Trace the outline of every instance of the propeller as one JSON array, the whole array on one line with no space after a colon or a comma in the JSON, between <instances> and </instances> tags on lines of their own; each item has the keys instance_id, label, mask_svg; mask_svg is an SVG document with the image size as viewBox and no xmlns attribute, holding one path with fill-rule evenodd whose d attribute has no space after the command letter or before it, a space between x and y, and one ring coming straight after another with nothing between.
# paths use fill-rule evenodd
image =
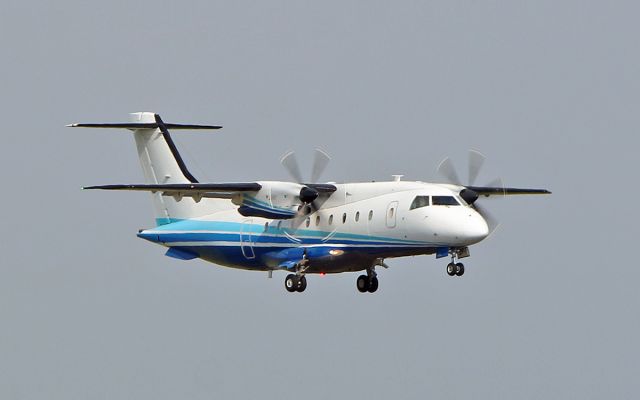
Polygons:
<instances>
[{"instance_id":1,"label":"propeller","mask_svg":"<svg viewBox=\"0 0 640 400\"><path fill-rule=\"evenodd\" d=\"M320 149L316 148L314 152L314 159L309 183L316 183L326 168L331 158L326 152ZM289 151L282 156L280 161L281 163L297 183L304 184L296 156L294 151Z\"/></svg>"},{"instance_id":2,"label":"propeller","mask_svg":"<svg viewBox=\"0 0 640 400\"><path fill-rule=\"evenodd\" d=\"M453 163L449 157L445 158L439 165L437 169L438 173L446 179L448 183L465 187L459 192L460 196L484 218L489 228L490 233L496 230L500 223L494 215L489 212L486 208L476 203L480 196L477 192L467 187L473 187L485 162L486 158L483 154L476 150L469 150L468 157L468 184L462 184L456 169ZM498 188L504 188L503 182L499 177L484 186Z\"/></svg>"},{"instance_id":3,"label":"propeller","mask_svg":"<svg viewBox=\"0 0 640 400\"><path fill-rule=\"evenodd\" d=\"M330 162L331 158L326 152L320 149L316 148L315 150L314 159L311 176L311 183L318 183L320 177Z\"/></svg>"},{"instance_id":4,"label":"propeller","mask_svg":"<svg viewBox=\"0 0 640 400\"><path fill-rule=\"evenodd\" d=\"M300 191L299 198L303 205L299 211L301 215L306 215L311 211L310 207L317 209L319 208L316 202L319 196L319 192L314 188L307 185L317 183L328 164L331 159L329 155L323 150L316 148L310 177L310 182L304 183L297 159L294 151L289 151L282 156L280 162L285 168L296 183L303 185Z\"/></svg>"}]
</instances>

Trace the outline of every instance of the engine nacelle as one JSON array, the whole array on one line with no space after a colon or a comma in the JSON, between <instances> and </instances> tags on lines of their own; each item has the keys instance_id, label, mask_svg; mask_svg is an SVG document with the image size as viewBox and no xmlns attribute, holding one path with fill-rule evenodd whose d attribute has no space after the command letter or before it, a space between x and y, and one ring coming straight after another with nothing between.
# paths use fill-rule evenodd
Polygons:
<instances>
[{"instance_id":1,"label":"engine nacelle","mask_svg":"<svg viewBox=\"0 0 640 400\"><path fill-rule=\"evenodd\" d=\"M274 219L290 219L296 216L300 207L310 203L318 197L318 192L314 189L304 185L295 183L287 182L268 181L264 182L258 182L262 187L258 192L248 192L236 195L232 198L232 202L239 206L238 212L244 216L253 216Z\"/></svg>"}]
</instances>

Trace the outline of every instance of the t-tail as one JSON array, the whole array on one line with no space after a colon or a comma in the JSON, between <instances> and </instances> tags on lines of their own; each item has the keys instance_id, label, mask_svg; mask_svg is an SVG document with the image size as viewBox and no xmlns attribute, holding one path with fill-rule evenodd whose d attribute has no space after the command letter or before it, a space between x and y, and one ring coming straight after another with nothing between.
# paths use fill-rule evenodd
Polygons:
<instances>
[{"instance_id":1,"label":"t-tail","mask_svg":"<svg viewBox=\"0 0 640 400\"><path fill-rule=\"evenodd\" d=\"M78 123L67 126L71 127L106 128L119 128L132 130L146 185L198 184L198 180L190 173L169 133L169 129L220 129L221 126L164 123L158 114L150 112L139 112L130 114L131 122L121 123ZM191 197L169 196L163 196L161 192L152 192L153 203L156 221L158 225L166 224L175 221L205 215L213 211L211 202L201 202Z\"/></svg>"}]
</instances>

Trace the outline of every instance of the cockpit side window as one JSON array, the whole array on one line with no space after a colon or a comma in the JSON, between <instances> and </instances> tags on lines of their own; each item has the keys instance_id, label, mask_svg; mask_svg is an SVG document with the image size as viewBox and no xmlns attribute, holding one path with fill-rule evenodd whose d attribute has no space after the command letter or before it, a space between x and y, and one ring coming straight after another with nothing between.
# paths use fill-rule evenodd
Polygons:
<instances>
[{"instance_id":1,"label":"cockpit side window","mask_svg":"<svg viewBox=\"0 0 640 400\"><path fill-rule=\"evenodd\" d=\"M433 205L450 206L458 206L461 204L452 196L432 196Z\"/></svg>"},{"instance_id":2,"label":"cockpit side window","mask_svg":"<svg viewBox=\"0 0 640 400\"><path fill-rule=\"evenodd\" d=\"M413 201L410 207L410 210L427 206L429 206L429 196L417 196Z\"/></svg>"}]
</instances>

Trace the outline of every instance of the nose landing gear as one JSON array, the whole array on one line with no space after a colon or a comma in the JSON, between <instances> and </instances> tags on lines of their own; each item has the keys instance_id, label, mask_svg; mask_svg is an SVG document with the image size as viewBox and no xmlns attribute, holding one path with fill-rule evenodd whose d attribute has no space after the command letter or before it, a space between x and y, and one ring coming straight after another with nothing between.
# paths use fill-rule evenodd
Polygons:
<instances>
[{"instance_id":1,"label":"nose landing gear","mask_svg":"<svg viewBox=\"0 0 640 400\"><path fill-rule=\"evenodd\" d=\"M455 264L452 260L452 262L448 264L446 270L448 275L451 276L462 276L464 273L465 269L463 264L459 262Z\"/></svg>"},{"instance_id":2,"label":"nose landing gear","mask_svg":"<svg viewBox=\"0 0 640 400\"><path fill-rule=\"evenodd\" d=\"M465 269L464 264L460 262L455 263L457 258L469 257L469 252L467 247L462 249L456 249L450 250L451 262L446 266L446 271L449 276L460 276L464 275Z\"/></svg>"}]
</instances>

